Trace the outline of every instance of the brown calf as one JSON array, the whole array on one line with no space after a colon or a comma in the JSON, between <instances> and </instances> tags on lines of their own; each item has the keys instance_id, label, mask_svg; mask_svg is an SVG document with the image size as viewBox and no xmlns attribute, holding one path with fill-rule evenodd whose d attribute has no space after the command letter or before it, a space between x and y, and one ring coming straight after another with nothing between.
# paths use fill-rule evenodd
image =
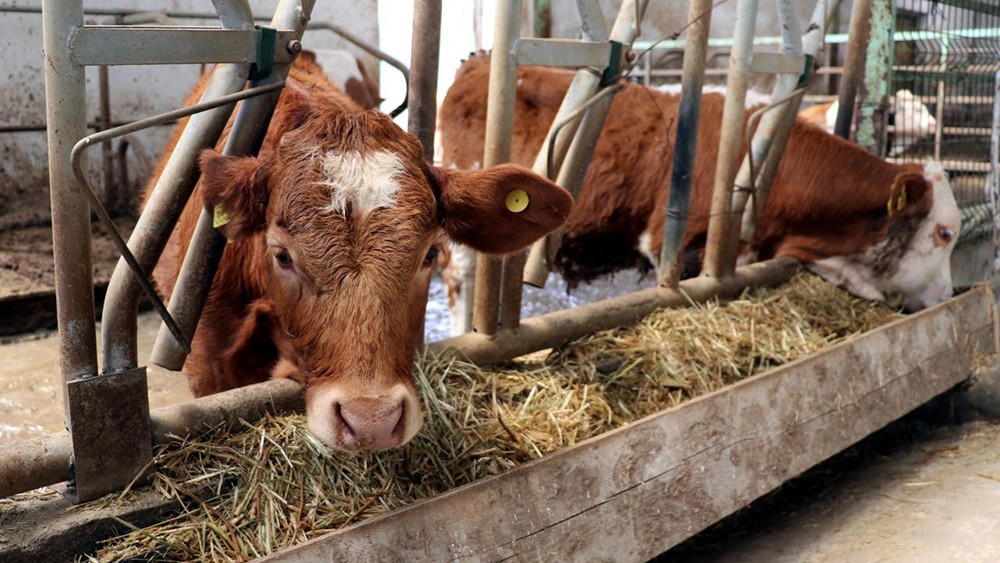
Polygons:
<instances>
[{"instance_id":1,"label":"brown calf","mask_svg":"<svg viewBox=\"0 0 1000 563\"><path fill-rule=\"evenodd\" d=\"M200 396L276 377L293 377L306 386L308 429L329 446L345 449L382 449L406 443L422 426L419 401L411 370L434 258L446 237L491 254L516 251L563 223L572 203L565 190L513 164L468 173L437 168L424 161L419 142L378 111L364 111L332 85L311 58L300 58L293 67L258 157L231 157L207 149L201 157L202 178L154 275L162 293L170 294L201 208L227 213L229 222L219 229L229 240L213 284L185 367L194 393ZM506 195L513 189L526 190L531 203L517 214L505 208Z\"/></svg>"}]
</instances>

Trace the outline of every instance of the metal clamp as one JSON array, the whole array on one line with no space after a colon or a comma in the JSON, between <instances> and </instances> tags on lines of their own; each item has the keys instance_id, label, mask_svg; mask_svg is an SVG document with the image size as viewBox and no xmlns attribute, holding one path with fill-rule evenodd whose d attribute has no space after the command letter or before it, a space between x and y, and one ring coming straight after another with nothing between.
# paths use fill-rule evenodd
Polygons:
<instances>
[{"instance_id":1,"label":"metal clamp","mask_svg":"<svg viewBox=\"0 0 1000 563\"><path fill-rule=\"evenodd\" d=\"M601 86L606 86L612 83L618 79L621 73L622 67L622 62L623 44L618 41L610 40L611 49L608 64L602 74L601 81Z\"/></svg>"},{"instance_id":2,"label":"metal clamp","mask_svg":"<svg viewBox=\"0 0 1000 563\"><path fill-rule=\"evenodd\" d=\"M254 27L257 29L257 54L256 61L251 65L250 74L250 81L256 81L267 77L272 73L275 57L275 49L277 38L277 30L271 27L258 25Z\"/></svg>"}]
</instances>

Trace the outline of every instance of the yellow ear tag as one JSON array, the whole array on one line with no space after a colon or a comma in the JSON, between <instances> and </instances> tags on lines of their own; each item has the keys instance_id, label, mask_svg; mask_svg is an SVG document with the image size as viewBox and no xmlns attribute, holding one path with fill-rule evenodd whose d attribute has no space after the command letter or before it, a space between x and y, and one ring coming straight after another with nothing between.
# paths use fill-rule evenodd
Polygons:
<instances>
[{"instance_id":1,"label":"yellow ear tag","mask_svg":"<svg viewBox=\"0 0 1000 563\"><path fill-rule=\"evenodd\" d=\"M902 211L907 204L907 194L905 189L901 191L901 192L898 198L896 207L897 211Z\"/></svg>"},{"instance_id":2,"label":"yellow ear tag","mask_svg":"<svg viewBox=\"0 0 1000 563\"><path fill-rule=\"evenodd\" d=\"M213 228L217 229L229 223L230 219L228 215L224 210L222 204L218 204L214 206L213 215Z\"/></svg>"},{"instance_id":3,"label":"yellow ear tag","mask_svg":"<svg viewBox=\"0 0 1000 563\"><path fill-rule=\"evenodd\" d=\"M528 193L521 189L514 189L507 194L506 199L506 208L513 213L519 213L523 211L528 207L529 199Z\"/></svg>"}]
</instances>

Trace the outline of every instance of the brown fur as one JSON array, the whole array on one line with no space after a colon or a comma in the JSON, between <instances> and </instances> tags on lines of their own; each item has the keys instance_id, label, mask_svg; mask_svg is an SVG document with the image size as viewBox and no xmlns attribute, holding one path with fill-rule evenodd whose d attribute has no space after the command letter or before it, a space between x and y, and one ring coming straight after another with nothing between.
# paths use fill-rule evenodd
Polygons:
<instances>
[{"instance_id":1,"label":"brown fur","mask_svg":"<svg viewBox=\"0 0 1000 563\"><path fill-rule=\"evenodd\" d=\"M307 404L323 386L337 385L353 403L351 417L368 420L363 411L394 385L403 384L415 394L411 368L430 279L430 263L424 257L446 235L486 252L505 253L518 250L559 225L569 212L571 200L565 191L526 170L510 165L472 173L438 169L424 162L419 141L399 130L385 114L362 109L332 85L309 56L295 62L258 157L229 157L207 150L200 159L202 177L154 274L162 293L169 296L202 206L210 210L221 204L231 221L219 230L232 241L225 249L185 366L197 397L277 376L291 376L308 384ZM331 191L319 157L328 153L369 155L378 150L399 157L402 167L393 177L399 185L394 204L363 213L348 209L344 215L329 210ZM533 203L523 213L511 214L501 205L508 191L516 187L530 192ZM399 413L397 406L383 405L382 411Z\"/></svg>"},{"instance_id":2,"label":"brown fur","mask_svg":"<svg viewBox=\"0 0 1000 563\"><path fill-rule=\"evenodd\" d=\"M917 165L899 166L883 162L850 143L797 120L751 248L761 259L789 254L809 263L828 256L859 253L891 235L904 238L914 232L899 227L927 214L931 205L930 185L920 176ZM660 252L673 154L672 142L680 97L630 84L616 96L579 195L566 224L567 231L556 259L556 266L571 285L622 269L638 266L648 268L649 262L636 249L640 234L650 227L654 256ZM462 65L439 111L444 163L466 169L481 159L490 57L477 55ZM571 79L572 73L535 67L519 68L512 154L512 161L527 165L532 163ZM685 277L697 274L708 223L724 98L720 93L703 96L688 226L683 245L688 260ZM902 212L890 217L885 210L893 185L906 181L910 202Z\"/></svg>"}]
</instances>

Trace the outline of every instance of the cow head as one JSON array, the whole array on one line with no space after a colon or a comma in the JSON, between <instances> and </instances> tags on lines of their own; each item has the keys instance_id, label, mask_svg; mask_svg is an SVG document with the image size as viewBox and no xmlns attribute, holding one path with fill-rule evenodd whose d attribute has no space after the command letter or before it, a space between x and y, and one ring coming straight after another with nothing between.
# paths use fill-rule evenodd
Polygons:
<instances>
[{"instance_id":1,"label":"cow head","mask_svg":"<svg viewBox=\"0 0 1000 563\"><path fill-rule=\"evenodd\" d=\"M203 199L210 210L218 205L229 217L221 232L231 240L249 239L249 244L233 245L247 248L258 257L245 260L266 283L284 342L279 342L282 363L291 363L306 386L307 428L324 443L340 449L384 449L407 443L420 428L422 416L411 370L423 318L434 259L446 237L484 252L498 254L519 250L563 222L572 205L568 192L524 169L509 164L477 171L444 170L425 163L418 140L399 129L388 116L377 112L352 113L302 110L296 125L257 157L228 157L208 150L201 156Z\"/></svg>"},{"instance_id":2,"label":"cow head","mask_svg":"<svg viewBox=\"0 0 1000 563\"><path fill-rule=\"evenodd\" d=\"M961 216L946 175L940 164L931 159L921 171L903 172L896 177L891 189L886 209L878 212L888 214L881 226L880 240L862 253L850 256L836 256L815 261L809 267L829 280L862 297L885 302L891 306L916 311L941 302L953 293L950 260L961 226Z\"/></svg>"}]
</instances>

